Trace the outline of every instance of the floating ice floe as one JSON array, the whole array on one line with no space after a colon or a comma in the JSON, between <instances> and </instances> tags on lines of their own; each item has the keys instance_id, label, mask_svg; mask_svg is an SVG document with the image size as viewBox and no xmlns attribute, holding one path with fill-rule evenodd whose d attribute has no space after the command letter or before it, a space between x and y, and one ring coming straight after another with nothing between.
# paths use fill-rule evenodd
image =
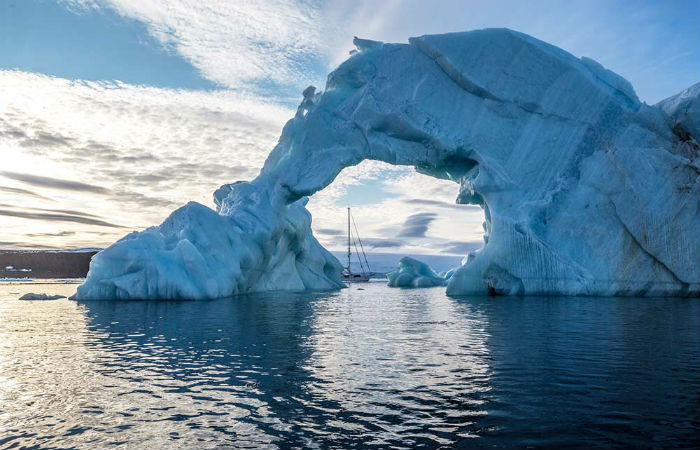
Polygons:
<instances>
[{"instance_id":1,"label":"floating ice floe","mask_svg":"<svg viewBox=\"0 0 700 450\"><path fill-rule=\"evenodd\" d=\"M54 300L63 298L67 298L62 295L55 295L40 293L26 293L19 298L19 300Z\"/></svg>"},{"instance_id":2,"label":"floating ice floe","mask_svg":"<svg viewBox=\"0 0 700 450\"><path fill-rule=\"evenodd\" d=\"M700 161L698 149L698 85L653 107L640 101L629 82L590 59L578 57L524 34L503 28L411 38L406 45L357 40L357 52L330 74L323 94L309 86L295 116L285 125L279 141L255 180L224 185L215 194L216 211L193 202L174 212L163 224L125 237L92 258L89 275L75 296L80 299L140 298L210 298L270 290L320 290L340 288L340 263L313 238L305 199L330 184L342 169L367 159L414 167L421 173L454 181L459 188L457 203L482 205L485 213L485 248L466 259L447 281L447 294L696 295L700 292Z\"/></svg>"}]
</instances>

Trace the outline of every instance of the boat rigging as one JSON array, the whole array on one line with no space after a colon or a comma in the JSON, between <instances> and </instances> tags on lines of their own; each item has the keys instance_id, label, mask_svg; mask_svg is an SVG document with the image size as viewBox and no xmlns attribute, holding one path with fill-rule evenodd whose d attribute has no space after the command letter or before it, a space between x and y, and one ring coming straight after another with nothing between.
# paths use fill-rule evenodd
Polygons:
<instances>
[{"instance_id":1,"label":"boat rigging","mask_svg":"<svg viewBox=\"0 0 700 450\"><path fill-rule=\"evenodd\" d=\"M348 282L368 282L372 274L363 246L358 230L353 217L349 206L347 209L348 216L347 221L348 225L347 260L347 265L341 275L342 280ZM354 247L360 267L362 273L353 273L351 269L352 247ZM355 235L354 237L351 231L351 220L355 231ZM359 251L357 245L359 241ZM359 256L361 252L362 257Z\"/></svg>"}]
</instances>

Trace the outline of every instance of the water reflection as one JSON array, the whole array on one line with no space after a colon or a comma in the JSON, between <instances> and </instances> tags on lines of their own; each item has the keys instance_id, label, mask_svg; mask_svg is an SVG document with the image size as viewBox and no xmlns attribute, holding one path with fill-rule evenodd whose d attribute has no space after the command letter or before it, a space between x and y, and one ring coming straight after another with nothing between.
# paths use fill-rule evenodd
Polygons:
<instances>
[{"instance_id":1,"label":"water reflection","mask_svg":"<svg viewBox=\"0 0 700 450\"><path fill-rule=\"evenodd\" d=\"M373 296L352 289L333 302L317 302L308 346L312 350L307 364L312 380L304 384L304 405L323 405L308 423L309 431L325 430L346 447L354 445L364 448L376 446L380 448L452 445L457 440L475 436L474 420L486 413L483 404L484 393L489 389L488 351L486 345L485 319L478 309L446 300L441 289L429 289L418 291L381 289Z\"/></svg>"},{"instance_id":2,"label":"water reflection","mask_svg":"<svg viewBox=\"0 0 700 450\"><path fill-rule=\"evenodd\" d=\"M670 447L699 445L700 416L700 314L697 300L526 298L446 298L442 289L399 290L372 283L361 291L356 288L325 294L268 294L205 302L21 302L7 296L0 285L0 447L133 448L430 448L597 447Z\"/></svg>"},{"instance_id":3,"label":"water reflection","mask_svg":"<svg viewBox=\"0 0 700 450\"><path fill-rule=\"evenodd\" d=\"M590 448L602 446L610 448L671 448L700 447L700 301L694 299L593 298L532 297L523 299L498 298L484 303L484 313L487 317L488 341L492 371L488 413L480 422L482 439L498 447L508 447L513 441L525 446L555 448L570 447ZM464 299L458 301L473 305L474 299Z\"/></svg>"},{"instance_id":4,"label":"water reflection","mask_svg":"<svg viewBox=\"0 0 700 450\"><path fill-rule=\"evenodd\" d=\"M183 448L232 446L241 447L287 447L282 442L289 426L283 415L289 408L288 394L298 379L303 378L303 363L308 353L303 344L308 335L308 322L316 296L302 295L261 295L211 302L94 302L85 304L90 323L106 335L101 344L109 348L108 359L100 365L106 367L132 389L119 394L128 397L128 404L144 405L139 412L140 422L145 422L144 428L157 431L142 442L149 443L176 438Z\"/></svg>"}]
</instances>

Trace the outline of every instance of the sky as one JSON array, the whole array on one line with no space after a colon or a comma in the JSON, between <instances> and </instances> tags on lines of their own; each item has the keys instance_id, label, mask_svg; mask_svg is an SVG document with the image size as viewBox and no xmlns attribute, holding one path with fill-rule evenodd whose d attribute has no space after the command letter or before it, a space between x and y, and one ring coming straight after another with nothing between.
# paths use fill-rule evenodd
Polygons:
<instances>
[{"instance_id":1,"label":"sky","mask_svg":"<svg viewBox=\"0 0 700 450\"><path fill-rule=\"evenodd\" d=\"M700 77L700 1L690 1L468 1L341 1L247 0L225 1L187 0L0 0L0 249L105 247L128 232L159 224L173 210L191 200L213 207L212 192L222 184L254 178L278 138L284 123L292 117L306 85L323 88L327 73L347 57L354 36L388 42L405 42L412 36L493 27L508 27L557 45L577 56L591 57L629 80L642 100L651 105L697 82ZM347 205L351 207L366 246L376 252L462 254L481 246L483 213L477 206L454 205L458 185L420 175L411 168L368 162L344 170L336 181L309 202L316 237L330 249L342 249Z\"/></svg>"}]
</instances>

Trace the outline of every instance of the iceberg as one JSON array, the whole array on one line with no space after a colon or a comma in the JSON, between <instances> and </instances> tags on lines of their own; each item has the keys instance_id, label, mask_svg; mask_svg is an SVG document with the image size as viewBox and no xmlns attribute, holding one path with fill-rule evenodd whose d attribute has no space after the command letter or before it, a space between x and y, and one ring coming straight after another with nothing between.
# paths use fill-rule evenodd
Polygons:
<instances>
[{"instance_id":1,"label":"iceberg","mask_svg":"<svg viewBox=\"0 0 700 450\"><path fill-rule=\"evenodd\" d=\"M289 204L272 203L270 198L259 195L253 183L236 183L221 187L216 193L217 199L227 198L225 204L219 203L219 213L194 201L177 210L159 226L131 233L93 257L86 280L78 289L75 297L79 299L201 299L225 297L243 293L276 290L291 290L295 291L339 289L344 286L340 279L342 267L335 257L322 247L313 236L310 228L311 216L305 208L306 198Z\"/></svg>"},{"instance_id":2,"label":"iceberg","mask_svg":"<svg viewBox=\"0 0 700 450\"><path fill-rule=\"evenodd\" d=\"M387 275L388 281L388 285L392 287L423 287L444 286L453 274L455 269L452 269L444 273L437 273L428 265L414 258L408 257L403 257L400 260L396 271L389 272Z\"/></svg>"},{"instance_id":3,"label":"iceberg","mask_svg":"<svg viewBox=\"0 0 700 450\"><path fill-rule=\"evenodd\" d=\"M224 185L214 193L216 211L193 202L174 212L162 225L130 234L93 257L87 278L74 297L81 299L140 298L210 298L270 290L324 290L341 288L341 265L312 235L306 199L332 182L342 169L368 159L413 167L421 173L455 182L458 203L481 205L485 214L483 249L472 254L443 281L449 294L695 296L700 294L700 162L697 120L698 85L653 107L639 101L630 83L589 58L579 58L527 35L504 28L415 37L405 45L355 39L357 50L329 76L323 93L307 87L295 116L284 126L281 136L255 180ZM408 261L393 282L401 286L409 269L417 274L428 273L419 263ZM412 277L410 284L434 283L440 276Z\"/></svg>"}]
</instances>

